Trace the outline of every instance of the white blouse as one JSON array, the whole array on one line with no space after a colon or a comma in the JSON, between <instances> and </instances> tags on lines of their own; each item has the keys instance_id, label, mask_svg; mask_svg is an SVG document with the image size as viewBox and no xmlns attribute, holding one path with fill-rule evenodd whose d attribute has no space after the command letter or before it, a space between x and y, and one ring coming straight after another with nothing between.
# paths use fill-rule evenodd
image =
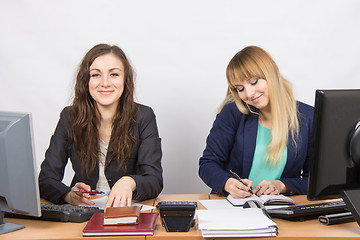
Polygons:
<instances>
[{"instance_id":1,"label":"white blouse","mask_svg":"<svg viewBox=\"0 0 360 240\"><path fill-rule=\"evenodd\" d=\"M108 142L101 140L100 141L100 145L99 164L99 178L96 186L96 190L105 192L105 194L109 194L110 192L110 188L107 180L105 174L105 162L108 149L109 142Z\"/></svg>"}]
</instances>

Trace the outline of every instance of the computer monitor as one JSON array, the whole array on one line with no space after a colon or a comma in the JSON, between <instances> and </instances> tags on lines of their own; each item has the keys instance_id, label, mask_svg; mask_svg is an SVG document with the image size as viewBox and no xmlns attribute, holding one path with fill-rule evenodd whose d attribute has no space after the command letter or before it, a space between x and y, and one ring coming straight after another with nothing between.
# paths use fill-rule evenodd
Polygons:
<instances>
[{"instance_id":1,"label":"computer monitor","mask_svg":"<svg viewBox=\"0 0 360 240\"><path fill-rule=\"evenodd\" d=\"M40 200L35 158L34 153L31 114L4 112L0 112L0 234L2 234L24 228L24 226L8 222L4 222L4 212L18 213L24 215L41 216L40 205Z\"/></svg>"},{"instance_id":2,"label":"computer monitor","mask_svg":"<svg viewBox=\"0 0 360 240\"><path fill-rule=\"evenodd\" d=\"M307 197L309 200L339 198L342 190L347 190L360 188L360 93L360 89L354 89L342 90L339 89L335 90L316 90L312 142L310 161L310 168Z\"/></svg>"}]
</instances>

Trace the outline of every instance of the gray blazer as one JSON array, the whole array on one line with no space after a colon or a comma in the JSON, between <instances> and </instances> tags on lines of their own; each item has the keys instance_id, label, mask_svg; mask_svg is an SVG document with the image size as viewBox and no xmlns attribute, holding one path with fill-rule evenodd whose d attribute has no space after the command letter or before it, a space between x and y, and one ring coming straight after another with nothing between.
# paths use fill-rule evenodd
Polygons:
<instances>
[{"instance_id":1,"label":"gray blazer","mask_svg":"<svg viewBox=\"0 0 360 240\"><path fill-rule=\"evenodd\" d=\"M163 182L161 160L162 156L161 143L158 132L155 115L151 108L137 103L137 110L136 121L134 125L134 134L137 140L130 157L127 162L126 172L123 168L118 169L118 161L111 161L110 165L106 168L105 172L110 188L123 176L130 176L136 181L136 189L133 193L133 199L140 200L148 199L157 197L163 188ZM79 182L83 182L91 186L92 189L95 189L99 176L99 172L98 165L88 178L81 175L81 167L80 162L76 153L74 143L71 143L68 134L69 126L68 121L69 107L65 107L60 115L60 119L53 135L51 138L49 147L45 154L45 158L41 166L39 178L40 196L45 199L57 204L65 203L62 198L64 194L70 191L72 186ZM62 183L64 170L69 158L71 162L74 174L70 187ZM111 156L107 155L107 158Z\"/></svg>"}]
</instances>

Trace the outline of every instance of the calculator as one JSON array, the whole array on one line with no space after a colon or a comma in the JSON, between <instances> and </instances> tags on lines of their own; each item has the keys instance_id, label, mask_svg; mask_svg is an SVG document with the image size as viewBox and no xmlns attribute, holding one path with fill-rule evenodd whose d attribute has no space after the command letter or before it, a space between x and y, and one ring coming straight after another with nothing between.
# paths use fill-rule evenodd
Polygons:
<instances>
[{"instance_id":1,"label":"calculator","mask_svg":"<svg viewBox=\"0 0 360 240\"><path fill-rule=\"evenodd\" d=\"M165 228L167 232L185 232L189 231L190 227L194 226L195 222L195 211L197 207L197 202L193 201L161 201L156 206L160 213L162 224Z\"/></svg>"}]
</instances>

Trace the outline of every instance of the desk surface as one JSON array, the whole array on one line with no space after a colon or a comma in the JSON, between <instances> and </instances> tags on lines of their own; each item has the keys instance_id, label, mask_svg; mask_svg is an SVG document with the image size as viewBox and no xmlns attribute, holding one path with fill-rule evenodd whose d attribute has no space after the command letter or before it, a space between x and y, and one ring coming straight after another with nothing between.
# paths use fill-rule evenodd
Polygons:
<instances>
[{"instance_id":1,"label":"desk surface","mask_svg":"<svg viewBox=\"0 0 360 240\"><path fill-rule=\"evenodd\" d=\"M320 224L317 220L310 220L303 222L293 222L274 218L273 220L277 223L279 230L279 234L276 238L272 237L267 239L279 239L283 240L288 239L331 239L335 240L346 239L360 239L360 228L356 222L347 223L336 225L328 226ZM0 240L7 239L84 239L82 236L82 230L85 226L87 222L81 223L68 223L41 221L6 218L5 221L21 224L26 226L26 228L15 232L0 235ZM189 232L181 233L168 233L161 225L160 217L156 225L154 236L109 237L87 237L87 239L129 239L133 240L144 239L148 239L152 240L159 239L186 239L190 240L195 239L203 239L201 235L201 231L197 229L197 224ZM156 206L159 201L182 200L196 201L201 200L222 198L215 195L201 194L164 194L155 199L141 202L146 205ZM293 198L297 204L302 204L317 203L317 201L311 202L307 201L305 196L294 196ZM198 202L198 209L204 209L204 207ZM157 211L155 208L153 211Z\"/></svg>"}]
</instances>

